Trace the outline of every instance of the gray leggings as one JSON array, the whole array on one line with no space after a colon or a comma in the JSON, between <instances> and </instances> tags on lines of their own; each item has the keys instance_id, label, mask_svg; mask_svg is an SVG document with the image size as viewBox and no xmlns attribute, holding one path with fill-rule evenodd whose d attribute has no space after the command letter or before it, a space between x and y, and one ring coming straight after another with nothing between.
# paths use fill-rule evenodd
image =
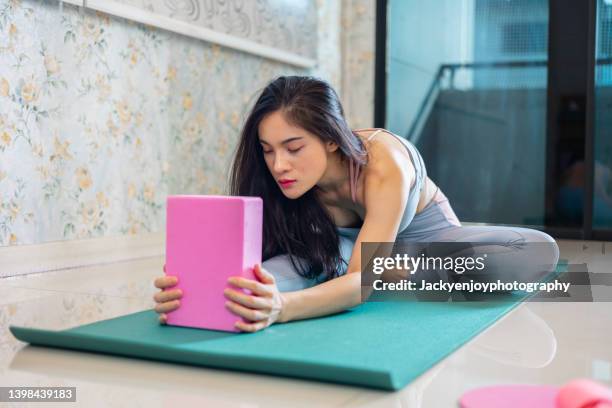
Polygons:
<instances>
[{"instance_id":1,"label":"gray leggings","mask_svg":"<svg viewBox=\"0 0 612 408\"><path fill-rule=\"evenodd\" d=\"M437 198L427 205L420 213L416 214L408 227L398 234L396 243L441 242L471 242L470 256L474 257L487 253L486 272L481 274L483 280L494 280L528 282L537 280L555 268L559 257L559 249L554 239L547 234L537 230L527 228L498 226L461 226L444 194L440 194ZM290 262L288 255L278 255L263 262L262 266L275 276L280 291L293 291L307 288L321 283L323 279L307 279L299 275ZM353 247L360 229L338 227L340 242L340 252L345 264L342 273L346 273L346 266L352 253Z\"/></svg>"}]
</instances>

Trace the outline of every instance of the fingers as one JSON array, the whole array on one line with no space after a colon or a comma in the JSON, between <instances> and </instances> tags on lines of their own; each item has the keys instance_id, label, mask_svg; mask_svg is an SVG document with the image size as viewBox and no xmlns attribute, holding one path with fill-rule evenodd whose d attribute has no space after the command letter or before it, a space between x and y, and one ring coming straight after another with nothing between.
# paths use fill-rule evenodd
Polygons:
<instances>
[{"instance_id":1,"label":"fingers","mask_svg":"<svg viewBox=\"0 0 612 408\"><path fill-rule=\"evenodd\" d=\"M235 324L236 329L246 332L254 332L268 327L275 319L271 313L273 309L273 297L275 293L275 277L257 263L254 268L255 276L258 280L241 277L230 277L227 282L238 288L250 291L248 294L231 288L226 288L223 293L228 300L225 306L229 311L247 321L238 320ZM178 277L165 275L154 280L154 286L162 290L153 296L156 303L155 310L159 315L158 319L160 324L167 324L168 315L167 314L179 308L181 299L183 294L181 289L167 290L178 283ZM163 270L167 273L166 265L164 263Z\"/></svg>"},{"instance_id":2,"label":"fingers","mask_svg":"<svg viewBox=\"0 0 612 408\"><path fill-rule=\"evenodd\" d=\"M275 281L275 277L261 266L260 264L256 264L254 269L255 271L256 276L259 277L262 282L267 284L274 283Z\"/></svg>"},{"instance_id":3,"label":"fingers","mask_svg":"<svg viewBox=\"0 0 612 408\"><path fill-rule=\"evenodd\" d=\"M225 304L228 309L233 313L248 320L253 321L268 320L268 313L264 312L260 310L250 309L243 306L237 303L228 300Z\"/></svg>"},{"instance_id":4,"label":"fingers","mask_svg":"<svg viewBox=\"0 0 612 408\"><path fill-rule=\"evenodd\" d=\"M175 276L163 276L163 277L156 278L154 282L154 286L160 289L163 289L174 286L178 283L178 278Z\"/></svg>"},{"instance_id":5,"label":"fingers","mask_svg":"<svg viewBox=\"0 0 612 408\"><path fill-rule=\"evenodd\" d=\"M166 324L167 322L167 315L164 313L163 313L159 315L159 323L162 324Z\"/></svg>"},{"instance_id":6,"label":"fingers","mask_svg":"<svg viewBox=\"0 0 612 408\"><path fill-rule=\"evenodd\" d=\"M240 288L248 289L253 293L259 296L271 296L273 293L266 285L261 283L254 280L241 277L232 277L228 278L228 283L229 283Z\"/></svg>"},{"instance_id":7,"label":"fingers","mask_svg":"<svg viewBox=\"0 0 612 408\"><path fill-rule=\"evenodd\" d=\"M158 313L166 313L171 312L177 309L180 305L180 301L179 300L175 300L170 302L158 303L155 307L155 311Z\"/></svg>"},{"instance_id":8,"label":"fingers","mask_svg":"<svg viewBox=\"0 0 612 408\"><path fill-rule=\"evenodd\" d=\"M176 289L174 290L165 290L158 292L154 295L154 300L159 303L161 303L176 300L181 298L183 293L180 289Z\"/></svg>"},{"instance_id":9,"label":"fingers","mask_svg":"<svg viewBox=\"0 0 612 408\"><path fill-rule=\"evenodd\" d=\"M234 290L227 287L224 291L224 295L229 299L237 303L250 308L261 309L270 309L271 307L269 300L267 298L263 297L248 295L239 291Z\"/></svg>"},{"instance_id":10,"label":"fingers","mask_svg":"<svg viewBox=\"0 0 612 408\"><path fill-rule=\"evenodd\" d=\"M235 327L242 331L247 332L255 332L259 330L261 330L267 327L268 325L267 321L264 320L253 323L245 323L247 322L238 321L235 323Z\"/></svg>"},{"instance_id":11,"label":"fingers","mask_svg":"<svg viewBox=\"0 0 612 408\"><path fill-rule=\"evenodd\" d=\"M249 332L253 332L264 329L278 319L278 308L275 306L278 295L274 276L257 263L254 268L255 280L237 276L228 279L228 283L242 289L250 290L251 294L244 293L243 291L226 288L223 293L230 301L226 302L227 309L238 316L249 321L237 321L234 326L242 331Z\"/></svg>"}]
</instances>

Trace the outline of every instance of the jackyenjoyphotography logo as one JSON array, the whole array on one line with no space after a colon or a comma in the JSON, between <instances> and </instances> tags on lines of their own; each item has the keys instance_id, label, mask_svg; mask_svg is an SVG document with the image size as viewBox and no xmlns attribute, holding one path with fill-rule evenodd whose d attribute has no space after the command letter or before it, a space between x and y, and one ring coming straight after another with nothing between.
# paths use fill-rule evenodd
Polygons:
<instances>
[{"instance_id":1,"label":"jackyenjoyphotography logo","mask_svg":"<svg viewBox=\"0 0 612 408\"><path fill-rule=\"evenodd\" d=\"M560 258L557 244L546 242L531 243L516 241L506 243L492 242L404 242L400 241L395 243L379 242L362 243L361 248L362 269L361 273L362 301L506 301L519 298L526 301L558 301L584 302L601 301L612 302L612 274L589 272L587 264L571 264Z\"/></svg>"}]
</instances>

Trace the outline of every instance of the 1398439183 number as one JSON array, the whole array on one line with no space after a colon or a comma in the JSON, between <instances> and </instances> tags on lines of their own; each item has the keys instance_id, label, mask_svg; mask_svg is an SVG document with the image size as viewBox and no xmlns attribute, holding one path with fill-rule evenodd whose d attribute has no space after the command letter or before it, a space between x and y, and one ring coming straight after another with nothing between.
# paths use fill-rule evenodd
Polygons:
<instances>
[{"instance_id":1,"label":"1398439183 number","mask_svg":"<svg viewBox=\"0 0 612 408\"><path fill-rule=\"evenodd\" d=\"M49 401L76 402L76 387L23 387L16 386L12 387L0 387L0 402L33 401Z\"/></svg>"}]
</instances>

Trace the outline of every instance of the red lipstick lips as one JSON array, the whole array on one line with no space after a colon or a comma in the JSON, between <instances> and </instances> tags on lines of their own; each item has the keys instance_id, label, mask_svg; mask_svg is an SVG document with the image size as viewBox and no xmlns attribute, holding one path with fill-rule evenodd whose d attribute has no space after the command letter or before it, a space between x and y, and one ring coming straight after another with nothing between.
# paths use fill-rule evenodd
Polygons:
<instances>
[{"instance_id":1,"label":"red lipstick lips","mask_svg":"<svg viewBox=\"0 0 612 408\"><path fill-rule=\"evenodd\" d=\"M287 188L291 186L297 180L285 179L280 179L278 181L282 188Z\"/></svg>"}]
</instances>

